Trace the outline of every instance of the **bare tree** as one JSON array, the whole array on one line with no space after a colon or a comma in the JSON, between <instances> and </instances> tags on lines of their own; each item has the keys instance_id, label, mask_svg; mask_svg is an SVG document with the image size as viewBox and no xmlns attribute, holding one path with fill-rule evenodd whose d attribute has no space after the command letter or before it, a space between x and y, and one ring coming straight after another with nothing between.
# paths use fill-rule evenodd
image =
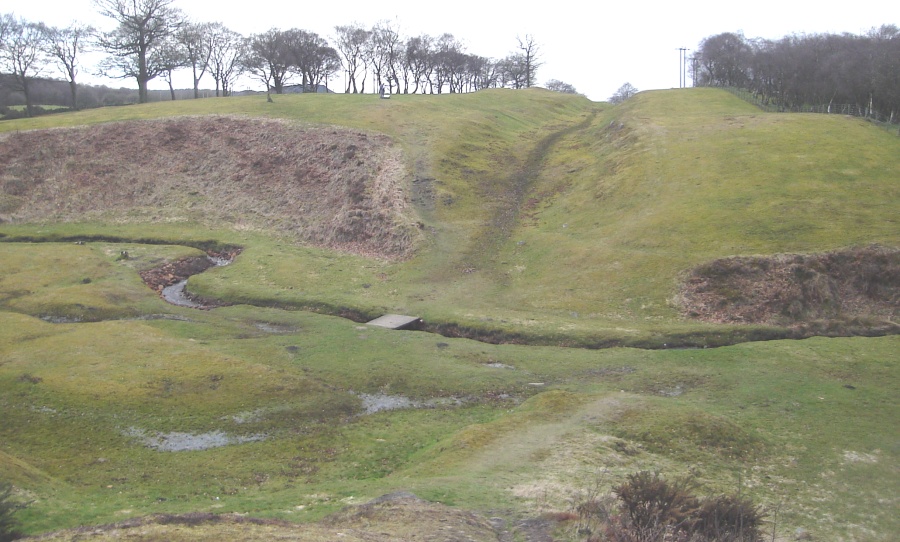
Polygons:
<instances>
[{"instance_id":1,"label":"bare tree","mask_svg":"<svg viewBox=\"0 0 900 542\"><path fill-rule=\"evenodd\" d=\"M210 25L208 36L210 53L209 62L209 70L215 82L216 97L220 96L220 87L223 96L229 96L232 90L232 85L240 70L240 60L244 54L244 40L240 34L230 30L220 23L214 23Z\"/></svg>"},{"instance_id":2,"label":"bare tree","mask_svg":"<svg viewBox=\"0 0 900 542\"><path fill-rule=\"evenodd\" d=\"M453 93L452 86L456 72L461 69L464 62L464 48L462 44L456 37L449 33L444 33L436 40L433 56L433 69L429 83L431 93L442 93L446 84Z\"/></svg>"},{"instance_id":3,"label":"bare tree","mask_svg":"<svg viewBox=\"0 0 900 542\"><path fill-rule=\"evenodd\" d=\"M396 75L396 67L399 62L402 42L398 30L388 21L380 21L371 29L371 36L367 44L366 57L368 64L372 67L376 81L376 86L381 87L386 83L389 89L393 91L394 87L399 87L399 80Z\"/></svg>"},{"instance_id":4,"label":"bare tree","mask_svg":"<svg viewBox=\"0 0 900 542\"><path fill-rule=\"evenodd\" d=\"M187 67L191 68L192 72L194 99L199 98L199 83L209 67L212 50L212 43L213 23L186 23L175 35L186 61Z\"/></svg>"},{"instance_id":5,"label":"bare tree","mask_svg":"<svg viewBox=\"0 0 900 542\"><path fill-rule=\"evenodd\" d=\"M102 34L98 40L98 45L110 55L101 65L101 71L104 75L121 78L135 77L138 85L140 103L148 102L147 82L167 72L169 65L157 63L166 60L167 55L159 51L167 45L167 39L178 31L184 24L184 17L181 11L172 5L175 0L93 0L101 14L112 19L119 24L115 30Z\"/></svg>"},{"instance_id":6,"label":"bare tree","mask_svg":"<svg viewBox=\"0 0 900 542\"><path fill-rule=\"evenodd\" d=\"M13 26L16 22L16 19L14 15L10 13L0 14L0 47L2 47L7 37Z\"/></svg>"},{"instance_id":7,"label":"bare tree","mask_svg":"<svg viewBox=\"0 0 900 542\"><path fill-rule=\"evenodd\" d=\"M315 89L332 73L340 67L341 63L337 51L330 47L325 39L312 32L299 29L291 29L283 33L289 70L299 73L302 79L303 92Z\"/></svg>"},{"instance_id":8,"label":"bare tree","mask_svg":"<svg viewBox=\"0 0 900 542\"><path fill-rule=\"evenodd\" d=\"M545 83L545 88L552 91L569 94L578 94L574 86L570 84L556 79L552 79Z\"/></svg>"},{"instance_id":9,"label":"bare tree","mask_svg":"<svg viewBox=\"0 0 900 542\"><path fill-rule=\"evenodd\" d=\"M895 25L884 25L871 31L868 36L874 43L874 67L873 90L875 105L884 111L889 122L897 122L900 111L900 29Z\"/></svg>"},{"instance_id":10,"label":"bare tree","mask_svg":"<svg viewBox=\"0 0 900 542\"><path fill-rule=\"evenodd\" d=\"M619 104L630 98L635 95L639 90L631 84L626 82L609 98L609 102L613 104Z\"/></svg>"},{"instance_id":11,"label":"bare tree","mask_svg":"<svg viewBox=\"0 0 900 542\"><path fill-rule=\"evenodd\" d=\"M173 73L179 69L191 66L187 51L184 44L178 40L177 35L170 35L162 46L154 50L152 60L154 65L159 67L160 75L166 82L169 88L172 102L176 100L176 95L173 80Z\"/></svg>"},{"instance_id":12,"label":"bare tree","mask_svg":"<svg viewBox=\"0 0 900 542\"><path fill-rule=\"evenodd\" d=\"M367 45L371 36L371 31L365 29L356 23L351 25L335 27L336 39L336 49L340 53L347 78L346 93L350 93L352 87L352 93L364 93L367 73L366 58ZM357 85L358 77L361 83Z\"/></svg>"},{"instance_id":13,"label":"bare tree","mask_svg":"<svg viewBox=\"0 0 900 542\"><path fill-rule=\"evenodd\" d=\"M499 84L504 87L516 89L526 88L528 83L528 71L527 62L524 56L518 53L514 53L502 59L498 62L499 80Z\"/></svg>"},{"instance_id":14,"label":"bare tree","mask_svg":"<svg viewBox=\"0 0 900 542\"><path fill-rule=\"evenodd\" d=\"M424 90L433 68L434 51L433 38L427 35L421 35L407 40L404 56L405 68L404 72L407 80L404 86L404 93L409 90L409 81L414 85L411 92L414 94L418 92L420 87Z\"/></svg>"},{"instance_id":15,"label":"bare tree","mask_svg":"<svg viewBox=\"0 0 900 542\"><path fill-rule=\"evenodd\" d=\"M748 88L765 105L774 105L783 110L814 110L826 112L845 112L895 122L900 111L900 30L894 25L884 25L863 35L841 34L816 34L787 36L778 40L747 39L739 33L722 33L704 39L699 46L696 84L708 86L730 86Z\"/></svg>"},{"instance_id":16,"label":"bare tree","mask_svg":"<svg viewBox=\"0 0 900 542\"><path fill-rule=\"evenodd\" d=\"M543 64L539 62L540 52L540 48L532 35L526 35L524 39L517 37L518 47L521 56L524 62L525 74L525 88L532 87L536 78L536 71Z\"/></svg>"},{"instance_id":17,"label":"bare tree","mask_svg":"<svg viewBox=\"0 0 900 542\"><path fill-rule=\"evenodd\" d=\"M464 88L461 90L464 92L473 92L485 88L489 88L496 83L496 66L495 62L488 58L472 54L468 54L466 60L466 79Z\"/></svg>"},{"instance_id":18,"label":"bare tree","mask_svg":"<svg viewBox=\"0 0 900 542\"><path fill-rule=\"evenodd\" d=\"M42 73L47 63L43 50L47 29L43 24L29 22L23 19L18 19L11 17L4 17L2 35L3 40L0 44L0 73L6 73L11 75L12 89L23 93L26 103L26 115L30 117L34 113L31 89L32 84Z\"/></svg>"},{"instance_id":19,"label":"bare tree","mask_svg":"<svg viewBox=\"0 0 900 542\"><path fill-rule=\"evenodd\" d=\"M328 87L328 79L334 74L340 70L341 66L340 56L334 48L328 46L326 41L326 43L318 47L315 61L306 66L306 77L311 88L315 91L321 86Z\"/></svg>"},{"instance_id":20,"label":"bare tree","mask_svg":"<svg viewBox=\"0 0 900 542\"><path fill-rule=\"evenodd\" d=\"M285 32L274 28L266 32L250 36L246 48L246 54L242 60L242 68L265 84L269 100L271 100L270 90L274 90L276 94L282 94L285 83L291 76L292 59L286 41Z\"/></svg>"},{"instance_id":21,"label":"bare tree","mask_svg":"<svg viewBox=\"0 0 900 542\"><path fill-rule=\"evenodd\" d=\"M748 42L741 33L733 33L728 32L705 38L699 47L700 55L700 84L707 86L744 86L747 80L747 66L751 49Z\"/></svg>"},{"instance_id":22,"label":"bare tree","mask_svg":"<svg viewBox=\"0 0 900 542\"><path fill-rule=\"evenodd\" d=\"M78 109L77 96L77 85L76 80L79 66L78 62L80 54L88 47L88 40L94 35L94 27L76 22L74 22L67 27L62 29L54 27L48 28L45 45L45 53L55 61L59 70L65 75L70 87L71 103L73 109Z\"/></svg>"}]
</instances>

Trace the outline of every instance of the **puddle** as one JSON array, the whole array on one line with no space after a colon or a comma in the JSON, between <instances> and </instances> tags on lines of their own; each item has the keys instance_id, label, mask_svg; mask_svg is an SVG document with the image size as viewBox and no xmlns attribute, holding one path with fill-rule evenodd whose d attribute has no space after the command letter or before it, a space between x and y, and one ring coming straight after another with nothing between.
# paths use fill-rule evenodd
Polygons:
<instances>
[{"instance_id":1,"label":"puddle","mask_svg":"<svg viewBox=\"0 0 900 542\"><path fill-rule=\"evenodd\" d=\"M421 407L421 403L402 396L392 396L380 394L376 395L368 394L357 394L362 400L364 411L368 414L376 413L381 411Z\"/></svg>"},{"instance_id":2,"label":"puddle","mask_svg":"<svg viewBox=\"0 0 900 542\"><path fill-rule=\"evenodd\" d=\"M673 388L657 390L659 394L666 397L677 397L683 394L685 391L681 385L677 385Z\"/></svg>"},{"instance_id":3,"label":"puddle","mask_svg":"<svg viewBox=\"0 0 900 542\"><path fill-rule=\"evenodd\" d=\"M298 332L300 330L295 326L265 322L258 322L254 324L256 328L266 333L277 334L289 334Z\"/></svg>"},{"instance_id":4,"label":"puddle","mask_svg":"<svg viewBox=\"0 0 900 542\"><path fill-rule=\"evenodd\" d=\"M258 409L253 411L247 411L239 413L234 415L224 417L221 419L229 419L237 424L242 424L254 422L258 421L266 411L263 409Z\"/></svg>"},{"instance_id":5,"label":"puddle","mask_svg":"<svg viewBox=\"0 0 900 542\"><path fill-rule=\"evenodd\" d=\"M148 433L143 430L133 427L125 431L125 435L139 439L145 446L158 451L172 452L187 451L198 451L230 445L266 440L266 435L235 436L219 431L195 434L180 432L158 433Z\"/></svg>"},{"instance_id":6,"label":"puddle","mask_svg":"<svg viewBox=\"0 0 900 542\"><path fill-rule=\"evenodd\" d=\"M59 324L76 323L80 323L84 320L82 318L61 316L48 316L41 316L40 319L48 323Z\"/></svg>"},{"instance_id":7,"label":"puddle","mask_svg":"<svg viewBox=\"0 0 900 542\"><path fill-rule=\"evenodd\" d=\"M395 395L355 393L362 401L365 414L373 414L382 411L413 408L434 408L440 406L458 406L463 404L463 400L456 398L437 398L424 401L416 401L404 396Z\"/></svg>"}]
</instances>

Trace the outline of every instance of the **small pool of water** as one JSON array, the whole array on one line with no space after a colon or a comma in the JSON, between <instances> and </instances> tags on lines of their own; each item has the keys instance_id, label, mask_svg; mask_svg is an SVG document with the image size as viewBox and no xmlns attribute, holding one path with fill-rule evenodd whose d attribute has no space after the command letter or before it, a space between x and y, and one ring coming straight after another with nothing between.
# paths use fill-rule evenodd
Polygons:
<instances>
[{"instance_id":1,"label":"small pool of water","mask_svg":"<svg viewBox=\"0 0 900 542\"><path fill-rule=\"evenodd\" d=\"M374 394L357 393L356 395L362 399L363 407L366 414L372 414L383 411L412 408L434 408L440 406L457 406L463 404L464 400L456 398L437 398L421 401L413 400L407 397L398 395Z\"/></svg>"},{"instance_id":2,"label":"small pool of water","mask_svg":"<svg viewBox=\"0 0 900 542\"><path fill-rule=\"evenodd\" d=\"M196 434L183 432L149 433L141 429L132 427L125 431L126 435L136 438L141 441L143 445L158 451L172 452L187 451L196 451L237 444L266 440L266 436L261 434L245 436L230 435L221 431L214 431Z\"/></svg>"}]
</instances>

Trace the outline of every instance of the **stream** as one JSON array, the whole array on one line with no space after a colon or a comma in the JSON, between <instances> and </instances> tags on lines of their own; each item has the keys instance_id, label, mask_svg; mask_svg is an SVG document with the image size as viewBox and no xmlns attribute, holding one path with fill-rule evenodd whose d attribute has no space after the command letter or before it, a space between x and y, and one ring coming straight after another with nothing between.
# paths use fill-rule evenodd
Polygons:
<instances>
[{"instance_id":1,"label":"stream","mask_svg":"<svg viewBox=\"0 0 900 542\"><path fill-rule=\"evenodd\" d=\"M185 290L189 277L203 272L213 267L221 267L231 264L239 251L233 250L225 253L209 253L204 257L190 258L170 263L158 268L140 273L142 278L147 285L159 293L162 299L171 304L196 309L207 309L222 305L214 301L199 299Z\"/></svg>"}]
</instances>

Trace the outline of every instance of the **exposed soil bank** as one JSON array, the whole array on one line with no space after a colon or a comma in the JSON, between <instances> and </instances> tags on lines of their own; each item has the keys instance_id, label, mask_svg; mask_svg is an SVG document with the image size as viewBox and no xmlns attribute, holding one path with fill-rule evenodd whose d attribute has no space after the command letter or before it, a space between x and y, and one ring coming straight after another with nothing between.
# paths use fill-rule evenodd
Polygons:
<instances>
[{"instance_id":1,"label":"exposed soil bank","mask_svg":"<svg viewBox=\"0 0 900 542\"><path fill-rule=\"evenodd\" d=\"M111 219L135 223L193 220L212 226L277 232L303 242L378 258L401 258L411 254L420 231L405 188L408 178L401 152L387 136L336 127L307 126L277 120L224 116L206 116L111 123L81 127L0 134L0 222L22 223L50 221L64 222Z\"/></svg>"},{"instance_id":2,"label":"exposed soil bank","mask_svg":"<svg viewBox=\"0 0 900 542\"><path fill-rule=\"evenodd\" d=\"M810 255L789 254L766 257L737 257L715 260L692 270L683 284L680 297L683 314L687 317L714 323L764 324L804 329L870 328L887 330L897 327L896 319L900 310L900 250L879 246L871 246Z\"/></svg>"}]
</instances>

